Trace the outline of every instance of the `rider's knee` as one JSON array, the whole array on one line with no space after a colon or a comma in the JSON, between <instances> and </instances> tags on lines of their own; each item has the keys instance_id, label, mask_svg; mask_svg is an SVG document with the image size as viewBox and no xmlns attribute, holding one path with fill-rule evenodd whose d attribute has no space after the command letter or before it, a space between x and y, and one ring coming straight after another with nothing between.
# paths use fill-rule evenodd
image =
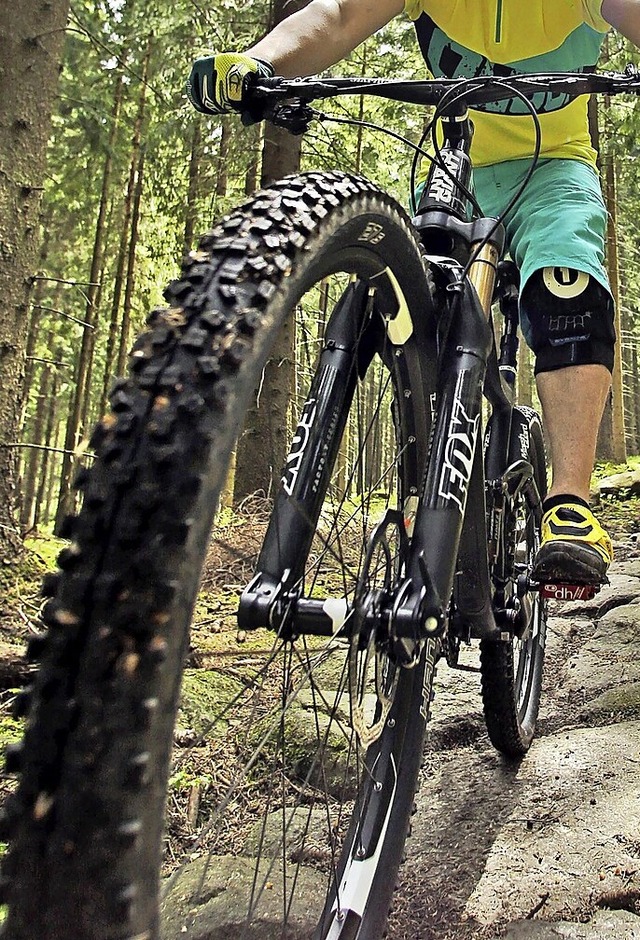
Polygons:
<instances>
[{"instance_id":1,"label":"rider's knee","mask_svg":"<svg viewBox=\"0 0 640 940\"><path fill-rule=\"evenodd\" d=\"M575 365L600 364L612 372L614 361L615 337L613 300L608 290L589 274L569 268L549 267L536 271L529 279L521 297L521 312L528 325L528 339L536 358L535 367L536 374Z\"/></svg>"}]
</instances>

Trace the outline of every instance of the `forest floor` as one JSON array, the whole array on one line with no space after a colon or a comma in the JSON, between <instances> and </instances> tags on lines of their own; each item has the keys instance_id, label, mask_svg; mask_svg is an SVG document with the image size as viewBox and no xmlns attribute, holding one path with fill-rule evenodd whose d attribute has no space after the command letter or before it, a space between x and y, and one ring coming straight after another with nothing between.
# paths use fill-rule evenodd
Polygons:
<instances>
[{"instance_id":1,"label":"forest floor","mask_svg":"<svg viewBox=\"0 0 640 940\"><path fill-rule=\"evenodd\" d=\"M388 940L599 940L640 940L640 658L636 649L640 635L640 500L604 502L597 513L614 538L617 558L608 585L592 602L554 605L549 622L545 682L538 734L526 759L519 764L505 761L490 745L484 727L477 674L440 668L417 805L389 925ZM187 892L167 898L165 932L166 940L215 940L228 936L212 903L193 909ZM193 878L200 878L201 862L193 862ZM231 910L225 923L235 922Z\"/></svg>"},{"instance_id":2,"label":"forest floor","mask_svg":"<svg viewBox=\"0 0 640 940\"><path fill-rule=\"evenodd\" d=\"M490 937L539 940L640 940L640 656L636 653L640 629L640 499L605 502L597 513L614 538L617 555L609 586L587 604L554 605L550 618L544 693L538 735L528 756L520 765L505 762L488 743L481 711L477 675L440 668L418 803L389 928L389 940L485 940ZM263 507L258 503L246 507L242 524L229 523L207 564L195 617L181 726L197 733L198 713L207 710L207 674L219 653L237 653L237 631L231 627L234 589L248 580L264 526ZM21 724L10 717L11 702L30 674L22 654L25 638L38 632L39 579L52 565L60 542L45 536L32 539L21 563L0 570L0 745L18 738ZM188 852L207 804L200 805L197 761L173 779L169 802L168 863ZM180 921L180 910L165 927L166 940L182 937L210 940L218 936L203 917Z\"/></svg>"}]
</instances>

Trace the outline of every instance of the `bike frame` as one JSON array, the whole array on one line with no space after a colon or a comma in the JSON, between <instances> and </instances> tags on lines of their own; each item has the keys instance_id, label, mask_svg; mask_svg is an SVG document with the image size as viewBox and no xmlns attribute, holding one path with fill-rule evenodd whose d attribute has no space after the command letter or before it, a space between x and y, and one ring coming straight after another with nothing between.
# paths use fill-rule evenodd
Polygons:
<instances>
[{"instance_id":1,"label":"bike frame","mask_svg":"<svg viewBox=\"0 0 640 940\"><path fill-rule=\"evenodd\" d=\"M506 319L498 355L491 318L499 261L504 245L504 229L493 219L480 218L469 222L470 206L464 191L469 185L472 127L465 107L455 104L442 119L444 141L437 160L432 164L414 222L428 254L426 259L442 295L449 297L448 310L435 313L449 318L444 345L439 357L434 425L406 567L406 578L398 590L390 615L392 645L396 659L404 665L415 665L426 637L442 635L449 622L457 637L512 640L514 632L496 621L490 569L500 532L500 514L509 495L528 487L534 511L540 513L531 464L507 465L512 421L517 347L517 300L508 284L501 306ZM323 602L299 596L300 560L307 556L322 506L322 499L344 428L346 410L338 406L352 398L359 370L363 372L370 360L353 364L353 350L363 331L372 328L366 284L361 283L347 289L328 322L319 367L301 416L293 448L258 561L257 573L240 598L239 621L244 628L270 627L286 637L302 634L332 635L340 629L349 612L345 608L342 618L327 614ZM491 428L483 452L481 427L483 393L492 407ZM314 447L304 447L312 421L333 431ZM492 490L494 507L488 530L485 496L487 485ZM425 427L406 430L408 434L427 435ZM308 480L322 481L312 491Z\"/></svg>"}]
</instances>

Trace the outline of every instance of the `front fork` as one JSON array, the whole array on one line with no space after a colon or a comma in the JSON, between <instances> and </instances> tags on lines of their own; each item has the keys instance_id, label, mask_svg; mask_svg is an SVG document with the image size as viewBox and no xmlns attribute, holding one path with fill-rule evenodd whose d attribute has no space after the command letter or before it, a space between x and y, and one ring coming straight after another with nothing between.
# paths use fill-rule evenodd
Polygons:
<instances>
[{"instance_id":1,"label":"front fork","mask_svg":"<svg viewBox=\"0 0 640 940\"><path fill-rule=\"evenodd\" d=\"M364 373L373 355L375 343L362 343L362 335L374 328L372 317L374 295L365 282L358 281L349 286L338 303L327 325L320 361L298 424L256 567L257 573L242 594L238 612L239 627L246 629L270 627L281 633L294 628L296 633L336 633L336 611L299 596L304 567L314 536L346 423L348 411L346 405L352 399L359 375Z\"/></svg>"},{"instance_id":2,"label":"front fork","mask_svg":"<svg viewBox=\"0 0 640 940\"><path fill-rule=\"evenodd\" d=\"M466 592L474 604L482 596L481 608L476 612L484 634L498 633L485 584L489 582L484 501L483 457L480 436L483 389L493 340L489 318L500 246L490 243L482 245L466 279L461 266L450 259L432 258L431 265L446 290L453 294L450 325L441 358L437 414L421 499L413 533L406 580L400 587L391 617L394 654L399 662L409 665L416 661L422 640L427 636L440 634L444 629L460 554L470 554ZM467 514L467 503L470 492L472 501Z\"/></svg>"}]
</instances>

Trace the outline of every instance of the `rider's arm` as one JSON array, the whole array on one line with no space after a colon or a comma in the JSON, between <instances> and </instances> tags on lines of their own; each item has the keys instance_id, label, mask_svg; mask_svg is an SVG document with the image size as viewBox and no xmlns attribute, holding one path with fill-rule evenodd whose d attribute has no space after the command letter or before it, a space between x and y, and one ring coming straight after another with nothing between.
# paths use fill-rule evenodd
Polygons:
<instances>
[{"instance_id":1,"label":"rider's arm","mask_svg":"<svg viewBox=\"0 0 640 940\"><path fill-rule=\"evenodd\" d=\"M247 54L271 63L276 73L285 77L293 77L318 73L344 58L362 42L404 10L404 0L313 0L305 8L291 15L250 49L246 50Z\"/></svg>"},{"instance_id":2,"label":"rider's arm","mask_svg":"<svg viewBox=\"0 0 640 940\"><path fill-rule=\"evenodd\" d=\"M640 0L602 0L601 15L605 20L640 48Z\"/></svg>"}]
</instances>

